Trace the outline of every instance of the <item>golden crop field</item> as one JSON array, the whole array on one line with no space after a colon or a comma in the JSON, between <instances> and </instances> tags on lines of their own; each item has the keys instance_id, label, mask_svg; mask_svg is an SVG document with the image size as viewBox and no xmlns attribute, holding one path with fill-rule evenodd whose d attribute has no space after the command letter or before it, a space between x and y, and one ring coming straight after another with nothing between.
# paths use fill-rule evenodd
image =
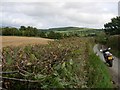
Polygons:
<instances>
[{"instance_id":1,"label":"golden crop field","mask_svg":"<svg viewBox=\"0 0 120 90\"><path fill-rule=\"evenodd\" d=\"M1 41L0 39L1 43L1 47L12 46L22 46L20 45L24 46L30 44L46 44L50 41L54 41L51 39L40 38L34 37L25 37L11 36L0 36Z\"/></svg>"}]
</instances>

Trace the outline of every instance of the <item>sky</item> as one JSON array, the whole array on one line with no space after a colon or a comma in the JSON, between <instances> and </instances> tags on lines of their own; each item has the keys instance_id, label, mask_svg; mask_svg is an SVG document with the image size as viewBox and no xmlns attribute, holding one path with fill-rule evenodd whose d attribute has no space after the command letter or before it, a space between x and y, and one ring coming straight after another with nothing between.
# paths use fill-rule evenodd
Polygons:
<instances>
[{"instance_id":1,"label":"sky","mask_svg":"<svg viewBox=\"0 0 120 90\"><path fill-rule=\"evenodd\" d=\"M13 27L28 26L32 26L38 28L44 29L45 28L67 27L70 26L80 27L97 28L104 28L104 24L108 22L110 22L111 18L118 16L118 1L120 0L88 0L60 0L44 0L44 3L43 0L1 0L0 7L0 26L9 26Z\"/></svg>"}]
</instances>

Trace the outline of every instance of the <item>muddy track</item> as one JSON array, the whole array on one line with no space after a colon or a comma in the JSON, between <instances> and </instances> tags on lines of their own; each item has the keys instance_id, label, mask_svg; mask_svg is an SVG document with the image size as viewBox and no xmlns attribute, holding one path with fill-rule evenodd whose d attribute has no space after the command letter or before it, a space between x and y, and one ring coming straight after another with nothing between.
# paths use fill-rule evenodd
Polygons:
<instances>
[{"instance_id":1,"label":"muddy track","mask_svg":"<svg viewBox=\"0 0 120 90\"><path fill-rule=\"evenodd\" d=\"M119 66L117 65L120 65L120 59L118 59L118 58L114 56L113 66L111 67L109 67L106 65L107 66L110 73L112 77L113 83L115 83L117 86L118 87L120 88L120 72L118 68ZM99 50L99 46L100 45L96 44L93 49L94 50L94 54L95 52L97 56L98 55L103 62L105 63L105 61L103 55Z\"/></svg>"}]
</instances>

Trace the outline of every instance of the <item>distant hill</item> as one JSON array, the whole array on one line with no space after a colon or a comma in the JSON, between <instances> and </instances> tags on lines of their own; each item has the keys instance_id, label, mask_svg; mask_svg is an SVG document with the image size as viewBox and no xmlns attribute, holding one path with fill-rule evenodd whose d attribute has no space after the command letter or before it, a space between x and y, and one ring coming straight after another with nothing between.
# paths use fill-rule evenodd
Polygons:
<instances>
[{"instance_id":1,"label":"distant hill","mask_svg":"<svg viewBox=\"0 0 120 90\"><path fill-rule=\"evenodd\" d=\"M75 30L82 29L84 28L74 27L61 27L57 28L50 28L49 30L62 31Z\"/></svg>"},{"instance_id":2,"label":"distant hill","mask_svg":"<svg viewBox=\"0 0 120 90\"><path fill-rule=\"evenodd\" d=\"M55 28L43 29L38 29L41 31L79 31L92 30L102 30L100 29L96 29L90 28L86 28L82 27L84 28L76 27L58 27L60 28Z\"/></svg>"}]
</instances>

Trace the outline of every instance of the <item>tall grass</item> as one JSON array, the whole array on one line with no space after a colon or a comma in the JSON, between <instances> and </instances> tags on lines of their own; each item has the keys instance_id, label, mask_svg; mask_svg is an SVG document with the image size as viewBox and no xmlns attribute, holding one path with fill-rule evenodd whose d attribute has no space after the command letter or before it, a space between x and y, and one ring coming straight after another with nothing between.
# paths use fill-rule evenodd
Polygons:
<instances>
[{"instance_id":1,"label":"tall grass","mask_svg":"<svg viewBox=\"0 0 120 90\"><path fill-rule=\"evenodd\" d=\"M89 65L88 74L88 78L89 76L88 83L88 87L93 88L113 88L113 86L111 82L111 78L108 72L108 70L101 60L94 54L90 54L89 57L89 63L88 67Z\"/></svg>"},{"instance_id":2,"label":"tall grass","mask_svg":"<svg viewBox=\"0 0 120 90\"><path fill-rule=\"evenodd\" d=\"M89 49L88 59L87 68L88 72L87 76L88 74L88 83L87 84L89 88L113 88L113 83L112 85L110 74L109 75L108 69L105 64L101 61L99 57L94 54L92 49L89 48L88 51Z\"/></svg>"}]
</instances>

